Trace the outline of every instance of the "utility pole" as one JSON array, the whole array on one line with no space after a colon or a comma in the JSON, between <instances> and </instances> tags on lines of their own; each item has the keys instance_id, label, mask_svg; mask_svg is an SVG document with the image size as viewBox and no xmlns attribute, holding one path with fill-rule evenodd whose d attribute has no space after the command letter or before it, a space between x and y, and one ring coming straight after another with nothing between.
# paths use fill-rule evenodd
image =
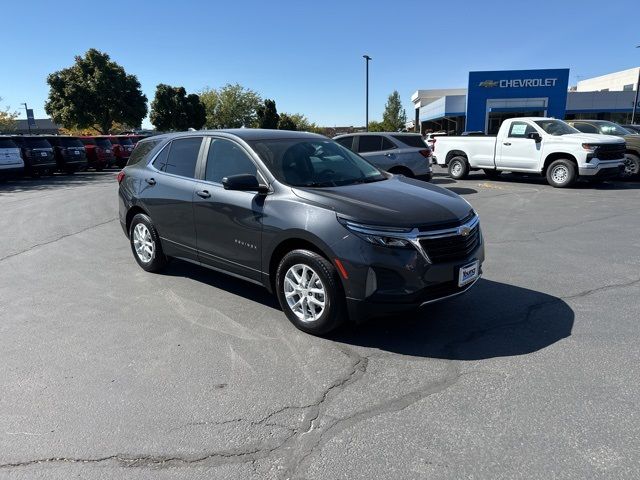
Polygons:
<instances>
[{"instance_id":1,"label":"utility pole","mask_svg":"<svg viewBox=\"0 0 640 480\"><path fill-rule=\"evenodd\" d=\"M638 73L638 77L636 85L635 99L634 101L632 113L631 124L635 124L636 116L636 112L638 104L640 87L640 69L639 67ZM636 48L640 48L640 45L636 47Z\"/></svg>"},{"instance_id":2,"label":"utility pole","mask_svg":"<svg viewBox=\"0 0 640 480\"><path fill-rule=\"evenodd\" d=\"M369 62L371 59L371 57L367 55L363 55L364 60L365 58L366 68L366 121L365 126L367 133L369 129Z\"/></svg>"}]
</instances>

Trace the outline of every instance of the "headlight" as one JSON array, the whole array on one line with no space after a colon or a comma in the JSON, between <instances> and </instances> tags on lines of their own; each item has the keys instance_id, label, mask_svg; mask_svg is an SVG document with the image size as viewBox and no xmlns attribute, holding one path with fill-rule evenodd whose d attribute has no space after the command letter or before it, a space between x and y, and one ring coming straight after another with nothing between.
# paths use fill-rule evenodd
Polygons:
<instances>
[{"instance_id":1,"label":"headlight","mask_svg":"<svg viewBox=\"0 0 640 480\"><path fill-rule=\"evenodd\" d=\"M598 146L593 144L583 143L582 145L583 149L584 149L592 153L593 153L597 150Z\"/></svg>"},{"instance_id":2,"label":"headlight","mask_svg":"<svg viewBox=\"0 0 640 480\"><path fill-rule=\"evenodd\" d=\"M386 247L405 248L411 247L411 242L404 237L409 233L414 229L407 227L393 227L369 225L357 223L338 216L338 220L345 228L361 238L372 244Z\"/></svg>"}]
</instances>

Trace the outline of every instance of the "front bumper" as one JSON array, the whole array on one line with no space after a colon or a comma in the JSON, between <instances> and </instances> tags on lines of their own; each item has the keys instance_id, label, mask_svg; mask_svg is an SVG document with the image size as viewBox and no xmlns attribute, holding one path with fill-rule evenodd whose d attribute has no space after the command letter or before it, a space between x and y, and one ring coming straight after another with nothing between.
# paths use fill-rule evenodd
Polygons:
<instances>
[{"instance_id":1,"label":"front bumper","mask_svg":"<svg viewBox=\"0 0 640 480\"><path fill-rule=\"evenodd\" d=\"M579 167L579 175L594 178L606 178L618 176L618 175L624 168L623 160L603 161L596 159L592 159L591 162L584 164Z\"/></svg>"}]
</instances>

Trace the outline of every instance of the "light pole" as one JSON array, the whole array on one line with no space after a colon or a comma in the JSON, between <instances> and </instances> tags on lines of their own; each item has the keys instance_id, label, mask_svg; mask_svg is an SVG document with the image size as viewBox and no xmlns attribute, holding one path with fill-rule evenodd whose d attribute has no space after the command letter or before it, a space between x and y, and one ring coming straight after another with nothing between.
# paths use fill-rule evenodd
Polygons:
<instances>
[{"instance_id":1,"label":"light pole","mask_svg":"<svg viewBox=\"0 0 640 480\"><path fill-rule=\"evenodd\" d=\"M638 103L639 94L640 88L640 70L639 68L638 75L638 79L636 85L636 90L634 103L632 113L631 124L635 125L636 111ZM639 44L636 48L640 48Z\"/></svg>"},{"instance_id":2,"label":"light pole","mask_svg":"<svg viewBox=\"0 0 640 480\"><path fill-rule=\"evenodd\" d=\"M363 55L364 60L365 58L366 68L366 122L365 126L367 132L368 131L369 125L369 62L371 59L371 57L367 55Z\"/></svg>"},{"instance_id":3,"label":"light pole","mask_svg":"<svg viewBox=\"0 0 640 480\"><path fill-rule=\"evenodd\" d=\"M27 115L27 119L28 133L31 134L30 124L29 119L27 103L21 103L21 105L24 105L26 114Z\"/></svg>"}]
</instances>

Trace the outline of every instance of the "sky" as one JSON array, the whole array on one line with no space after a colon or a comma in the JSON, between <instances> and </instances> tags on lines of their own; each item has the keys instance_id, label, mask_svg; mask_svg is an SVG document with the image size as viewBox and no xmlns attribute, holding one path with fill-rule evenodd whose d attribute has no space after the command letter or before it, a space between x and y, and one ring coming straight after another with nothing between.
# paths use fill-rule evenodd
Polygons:
<instances>
[{"instance_id":1,"label":"sky","mask_svg":"<svg viewBox=\"0 0 640 480\"><path fill-rule=\"evenodd\" d=\"M570 68L570 85L580 79L640 66L640 36L637 0L520 2L514 1L363 1L359 0L289 1L147 1L73 1L31 0L27 2L3 2L0 35L0 108L22 109L20 118L26 117L21 102L27 102L37 118L46 117L44 106L49 90L46 81L47 74L72 65L75 57L94 47L107 53L128 72L137 76L149 101L153 99L157 83L186 87L188 93L236 82L276 101L279 112L300 113L322 126L364 125L365 110L365 67L362 55L370 54L370 120L380 120L389 93L399 91L409 119L414 117L410 96L418 89L467 87L468 71L549 68Z\"/></svg>"}]
</instances>

